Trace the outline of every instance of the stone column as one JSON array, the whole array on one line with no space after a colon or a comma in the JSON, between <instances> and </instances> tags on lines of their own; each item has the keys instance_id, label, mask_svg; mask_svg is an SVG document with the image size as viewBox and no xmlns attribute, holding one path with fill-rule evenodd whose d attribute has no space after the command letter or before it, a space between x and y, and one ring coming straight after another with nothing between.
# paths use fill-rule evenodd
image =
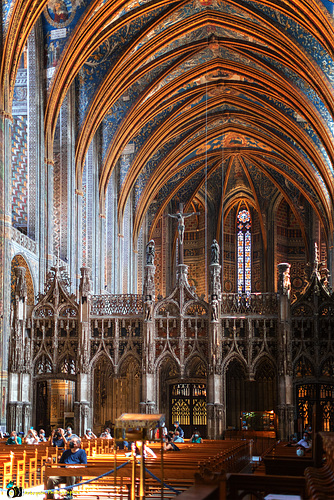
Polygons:
<instances>
[{"instance_id":1,"label":"stone column","mask_svg":"<svg viewBox=\"0 0 334 500\"><path fill-rule=\"evenodd\" d=\"M225 425L224 414L225 416L225 406L221 403L207 403L208 435L208 439L218 439L222 437L223 432Z\"/></svg>"},{"instance_id":2,"label":"stone column","mask_svg":"<svg viewBox=\"0 0 334 500\"><path fill-rule=\"evenodd\" d=\"M209 312L210 316L209 329L209 363L207 393L207 417L208 439L218 439L222 434L225 421L225 408L223 402L222 371L222 337L221 312L221 266L219 263L219 254L220 252L218 243L214 240L211 249L210 280L209 288L210 294L210 308Z\"/></svg>"},{"instance_id":3,"label":"stone column","mask_svg":"<svg viewBox=\"0 0 334 500\"><path fill-rule=\"evenodd\" d=\"M8 432L12 432L14 430L18 432L19 432L24 429L23 428L23 420L22 416L23 410L23 403L18 401L13 402L11 400L7 405L7 430Z\"/></svg>"},{"instance_id":4,"label":"stone column","mask_svg":"<svg viewBox=\"0 0 334 500\"><path fill-rule=\"evenodd\" d=\"M75 231L76 235L75 239L76 243L75 262L76 284L76 290L79 290L81 276L79 271L80 271L82 264L82 211L83 191L78 189L75 190L76 198L76 224Z\"/></svg>"},{"instance_id":5,"label":"stone column","mask_svg":"<svg viewBox=\"0 0 334 500\"><path fill-rule=\"evenodd\" d=\"M31 424L31 375L32 371L31 354L31 344L30 339L26 338L25 332L26 328L26 311L27 289L25 278L26 269L18 266L15 270L16 281L15 288L15 300L13 305L12 316L11 334L9 351L8 382L8 398L9 402L7 418L7 427L16 430L26 432ZM19 428L14 426L20 424Z\"/></svg>"},{"instance_id":6,"label":"stone column","mask_svg":"<svg viewBox=\"0 0 334 500\"><path fill-rule=\"evenodd\" d=\"M144 268L143 299L143 311L144 315L143 322L143 338L144 342L142 380L142 386L143 402L140 403L140 408L142 413L153 413L157 407L157 400L155 380L155 324L154 317L155 295L155 284L154 279L155 273L154 258L155 250L154 241L152 239L146 247L146 264Z\"/></svg>"},{"instance_id":7,"label":"stone column","mask_svg":"<svg viewBox=\"0 0 334 500\"><path fill-rule=\"evenodd\" d=\"M50 159L46 159L46 178L47 182L46 191L47 196L46 199L46 208L47 212L46 229L46 270L52 267L54 263L53 235L54 235L53 205L54 197L53 198L54 190L54 162Z\"/></svg>"},{"instance_id":8,"label":"stone column","mask_svg":"<svg viewBox=\"0 0 334 500\"><path fill-rule=\"evenodd\" d=\"M22 407L22 429L25 435L26 435L31 426L32 418L32 406L30 402L24 401L23 400Z\"/></svg>"},{"instance_id":9,"label":"stone column","mask_svg":"<svg viewBox=\"0 0 334 500\"><path fill-rule=\"evenodd\" d=\"M140 402L140 412L144 414L155 414L157 410L156 407L156 403L153 401L142 401L144 402Z\"/></svg>"},{"instance_id":10,"label":"stone column","mask_svg":"<svg viewBox=\"0 0 334 500\"><path fill-rule=\"evenodd\" d=\"M75 431L81 436L81 435L85 434L86 429L92 427L91 422L91 410L89 401L80 401L74 403L74 419L76 423L76 427Z\"/></svg>"},{"instance_id":11,"label":"stone column","mask_svg":"<svg viewBox=\"0 0 334 500\"><path fill-rule=\"evenodd\" d=\"M92 427L92 420L90 400L90 380L89 373L90 351L90 320L91 298L91 285L89 277L90 272L89 268L81 268L81 276L79 288L79 345L78 349L79 371L77 380L78 386L77 390L78 400L75 404L75 414L78 425L77 432L80 432L80 435L84 434L87 427Z\"/></svg>"},{"instance_id":12,"label":"stone column","mask_svg":"<svg viewBox=\"0 0 334 500\"><path fill-rule=\"evenodd\" d=\"M0 388L1 392L5 391L7 403L8 388L7 381L8 344L10 329L10 311L11 289L11 271L10 250L11 228L11 176L12 154L12 116L5 111L1 110L0 113L0 380L1 384ZM5 425L5 419L0 422Z\"/></svg>"},{"instance_id":13,"label":"stone column","mask_svg":"<svg viewBox=\"0 0 334 500\"><path fill-rule=\"evenodd\" d=\"M292 357L291 334L290 299L290 264L281 262L278 266L279 275L278 288L278 308L279 306L278 315L278 437L282 439L290 435L293 430L293 394L292 371Z\"/></svg>"}]
</instances>

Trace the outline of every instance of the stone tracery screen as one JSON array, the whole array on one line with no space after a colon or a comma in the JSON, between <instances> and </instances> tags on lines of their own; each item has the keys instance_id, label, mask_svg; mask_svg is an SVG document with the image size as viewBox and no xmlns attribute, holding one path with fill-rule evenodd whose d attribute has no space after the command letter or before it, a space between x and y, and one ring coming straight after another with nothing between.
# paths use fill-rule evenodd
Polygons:
<instances>
[{"instance_id":1,"label":"stone tracery screen","mask_svg":"<svg viewBox=\"0 0 334 500\"><path fill-rule=\"evenodd\" d=\"M238 257L237 262L238 269L237 278L237 285L238 293L251 293L251 218L248 210L240 210L237 216L237 253Z\"/></svg>"}]
</instances>

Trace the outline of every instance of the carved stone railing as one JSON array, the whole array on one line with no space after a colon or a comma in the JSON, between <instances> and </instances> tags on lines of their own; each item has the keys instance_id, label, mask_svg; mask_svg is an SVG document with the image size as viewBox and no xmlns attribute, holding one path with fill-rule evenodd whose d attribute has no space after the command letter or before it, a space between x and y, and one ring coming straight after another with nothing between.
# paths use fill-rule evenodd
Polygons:
<instances>
[{"instance_id":1,"label":"carved stone railing","mask_svg":"<svg viewBox=\"0 0 334 500\"><path fill-rule=\"evenodd\" d=\"M35 254L37 253L37 243L27 236L22 233L18 230L13 227L12 228L12 241L16 242L17 243L24 248Z\"/></svg>"},{"instance_id":2,"label":"carved stone railing","mask_svg":"<svg viewBox=\"0 0 334 500\"><path fill-rule=\"evenodd\" d=\"M263 315L277 315L278 311L278 297L276 293L255 293L247 294L227 293L223 293L221 303L221 315L245 314L250 315L250 314Z\"/></svg>"},{"instance_id":3,"label":"carved stone railing","mask_svg":"<svg viewBox=\"0 0 334 500\"><path fill-rule=\"evenodd\" d=\"M130 315L143 315L143 310L142 295L132 294L125 294L121 295L93 295L91 299L91 316L107 316Z\"/></svg>"}]
</instances>

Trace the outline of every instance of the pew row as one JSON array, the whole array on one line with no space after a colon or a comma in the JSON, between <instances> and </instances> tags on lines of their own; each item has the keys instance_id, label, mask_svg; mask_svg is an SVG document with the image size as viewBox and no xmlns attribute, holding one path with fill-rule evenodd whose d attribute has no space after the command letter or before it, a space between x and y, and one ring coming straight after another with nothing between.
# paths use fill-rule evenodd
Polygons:
<instances>
[{"instance_id":1,"label":"pew row","mask_svg":"<svg viewBox=\"0 0 334 500\"><path fill-rule=\"evenodd\" d=\"M309 467L305 470L306 490L306 498L310 500L334 500L334 433L330 432L321 432L316 435L315 452L315 467Z\"/></svg>"},{"instance_id":2,"label":"pew row","mask_svg":"<svg viewBox=\"0 0 334 500\"><path fill-rule=\"evenodd\" d=\"M152 477L171 485L189 488L194 482L195 473L199 473L208 468L212 470L219 470L224 469L236 472L241 471L250 460L250 442L235 442L213 441L205 444L196 444L184 443L179 452L163 452L163 473L161 469L161 457L158 445L151 445L157 455L156 459L146 459L145 464L149 472L145 472L146 488L152 484ZM108 455L97 455L88 459L87 467L78 467L74 469L56 464L46 464L44 474L44 484L46 489L49 476L81 476L84 480L98 477L113 469L115 457L112 453ZM130 485L132 472L132 460L117 452L116 460L117 466L124 464L127 460L131 462L117 471L117 479L114 474L109 476L109 482L115 485L126 484ZM139 465L136 469L136 476L139 476Z\"/></svg>"}]
</instances>

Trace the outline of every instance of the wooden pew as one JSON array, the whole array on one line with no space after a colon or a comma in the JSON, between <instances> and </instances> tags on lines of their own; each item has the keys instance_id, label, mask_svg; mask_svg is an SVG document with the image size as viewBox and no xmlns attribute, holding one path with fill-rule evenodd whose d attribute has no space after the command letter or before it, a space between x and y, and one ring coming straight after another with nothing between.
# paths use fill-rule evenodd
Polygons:
<instances>
[{"instance_id":1,"label":"wooden pew","mask_svg":"<svg viewBox=\"0 0 334 500\"><path fill-rule=\"evenodd\" d=\"M313 465L314 464L314 460L312 456L312 450L306 452L304 456L298 457L296 453L296 447L293 446L289 447L286 442L278 442L271 450L262 457L263 462L265 466L265 471L267 475L303 476L305 469Z\"/></svg>"},{"instance_id":2,"label":"wooden pew","mask_svg":"<svg viewBox=\"0 0 334 500\"><path fill-rule=\"evenodd\" d=\"M334 433L321 432L316 435L315 442L315 463L316 467L310 467L305 470L307 499L318 500L334 500Z\"/></svg>"},{"instance_id":3,"label":"wooden pew","mask_svg":"<svg viewBox=\"0 0 334 500\"><path fill-rule=\"evenodd\" d=\"M163 478L164 482L171 485L176 483L180 485L186 483L187 488L194 480L194 474L209 467L220 469L225 468L232 471L241 470L250 459L250 443L245 441L239 442L209 441L202 444L180 443L180 452L165 452ZM85 478L96 477L109 471L113 468L114 460L114 454L104 454L89 458L87 467L79 467L75 469L75 475ZM159 444L150 445L158 455L157 459L146 459L146 468L158 479L162 480ZM47 465L44 475L44 483L46 489L48 476L74 476L74 469L52 465ZM131 463L117 471L118 481L122 480L124 485L131 482ZM117 452L117 467L130 459L123 453ZM149 473L145 473L147 485L154 483ZM109 481L114 482L114 475L110 475ZM139 475L139 467L136 474ZM156 487L160 484L156 482Z\"/></svg>"}]
</instances>

